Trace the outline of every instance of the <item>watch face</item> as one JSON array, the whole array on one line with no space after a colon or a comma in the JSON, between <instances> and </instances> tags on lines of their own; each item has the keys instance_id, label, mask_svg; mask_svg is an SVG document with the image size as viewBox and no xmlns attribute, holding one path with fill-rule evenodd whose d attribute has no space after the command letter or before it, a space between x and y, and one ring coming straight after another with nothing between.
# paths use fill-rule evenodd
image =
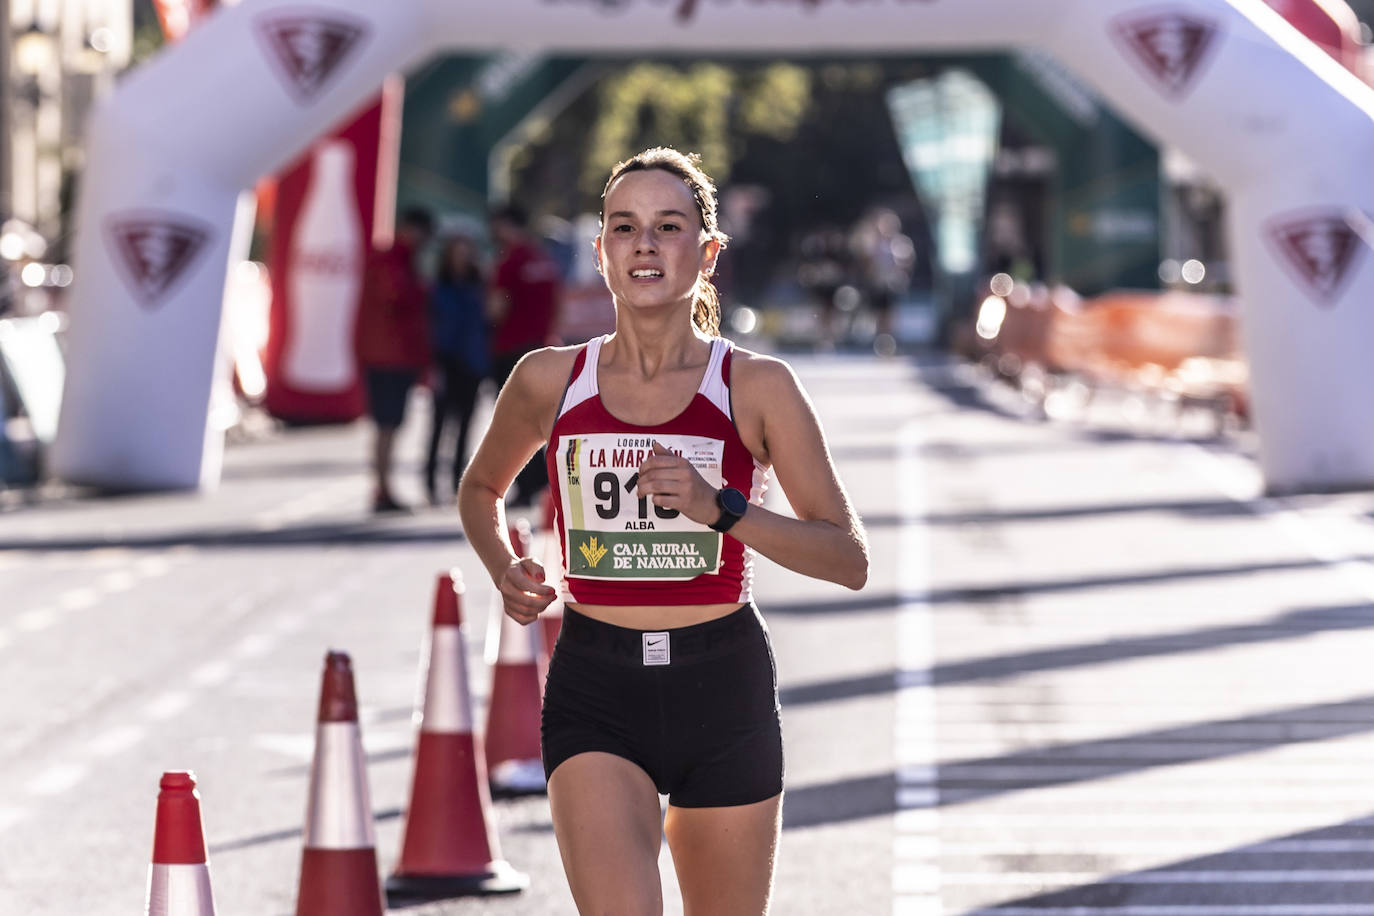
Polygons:
<instances>
[{"instance_id":1,"label":"watch face","mask_svg":"<svg viewBox=\"0 0 1374 916\"><path fill-rule=\"evenodd\" d=\"M734 515L740 516L744 514L748 507L748 499L742 492L733 488L724 488L720 494L720 500L722 507L728 512Z\"/></svg>"}]
</instances>

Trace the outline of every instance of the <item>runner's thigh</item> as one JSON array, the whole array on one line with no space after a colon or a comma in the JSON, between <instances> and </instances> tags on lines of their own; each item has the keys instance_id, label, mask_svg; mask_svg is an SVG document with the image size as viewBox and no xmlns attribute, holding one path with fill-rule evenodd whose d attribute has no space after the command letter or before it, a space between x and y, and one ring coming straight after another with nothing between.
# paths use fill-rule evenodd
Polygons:
<instances>
[{"instance_id":1,"label":"runner's thigh","mask_svg":"<svg viewBox=\"0 0 1374 916\"><path fill-rule=\"evenodd\" d=\"M761 916L768 911L779 828L782 795L752 804L726 807L696 808L669 807L664 826L684 900L684 916Z\"/></svg>"},{"instance_id":2,"label":"runner's thigh","mask_svg":"<svg viewBox=\"0 0 1374 916\"><path fill-rule=\"evenodd\" d=\"M581 913L632 916L657 916L662 913L662 893L657 863L662 833L658 792L644 770L626 759L602 751L577 754L559 764L550 777L548 790L556 838L573 896Z\"/></svg>"}]
</instances>

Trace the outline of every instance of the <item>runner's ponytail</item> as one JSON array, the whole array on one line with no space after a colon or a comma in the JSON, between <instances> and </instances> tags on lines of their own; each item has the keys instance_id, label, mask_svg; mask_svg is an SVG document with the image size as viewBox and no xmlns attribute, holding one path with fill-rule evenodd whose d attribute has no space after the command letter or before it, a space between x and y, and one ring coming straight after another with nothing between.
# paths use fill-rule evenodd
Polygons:
<instances>
[{"instance_id":1,"label":"runner's ponytail","mask_svg":"<svg viewBox=\"0 0 1374 916\"><path fill-rule=\"evenodd\" d=\"M704 276L698 279L694 297L692 319L698 330L712 337L720 336L721 307L717 290L709 277Z\"/></svg>"}]
</instances>

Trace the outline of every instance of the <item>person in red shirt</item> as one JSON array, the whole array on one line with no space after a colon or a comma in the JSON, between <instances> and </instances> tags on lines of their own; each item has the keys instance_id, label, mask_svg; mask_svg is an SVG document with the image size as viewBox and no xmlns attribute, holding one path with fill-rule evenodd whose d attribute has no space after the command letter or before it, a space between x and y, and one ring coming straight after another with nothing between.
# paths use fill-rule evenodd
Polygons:
<instances>
[{"instance_id":1,"label":"person in red shirt","mask_svg":"<svg viewBox=\"0 0 1374 916\"><path fill-rule=\"evenodd\" d=\"M395 436L403 421L410 391L431 363L427 309L427 287L417 265L418 256L433 234L433 218L425 209L411 208L401 216L392 246L371 252L365 274L356 328L356 355L363 374L369 414L375 426L372 468L374 477L373 510L378 513L404 511L407 507L396 499L389 484Z\"/></svg>"},{"instance_id":2,"label":"person in red shirt","mask_svg":"<svg viewBox=\"0 0 1374 916\"><path fill-rule=\"evenodd\" d=\"M527 213L517 205L507 204L492 211L489 218L490 232L500 251L500 257L493 274L488 297L488 319L494 329L492 344L492 374L499 387L504 385L519 360L529 352L554 343L554 330L561 291L560 268L529 231ZM531 505L548 482L542 450L532 458L516 478L509 505Z\"/></svg>"}]
</instances>

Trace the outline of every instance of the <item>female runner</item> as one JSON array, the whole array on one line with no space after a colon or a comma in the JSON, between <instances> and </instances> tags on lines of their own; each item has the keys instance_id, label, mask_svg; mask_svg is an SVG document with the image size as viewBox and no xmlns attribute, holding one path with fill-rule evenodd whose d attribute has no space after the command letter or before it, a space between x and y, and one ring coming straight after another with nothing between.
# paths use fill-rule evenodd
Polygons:
<instances>
[{"instance_id":1,"label":"female runner","mask_svg":"<svg viewBox=\"0 0 1374 916\"><path fill-rule=\"evenodd\" d=\"M785 362L737 348L718 336L719 306L710 277L727 238L718 228L714 185L691 156L655 147L615 166L605 188L596 256L616 308L615 333L580 346L538 349L522 359L499 395L491 424L462 481L458 500L465 534L501 592L506 613L527 625L557 597L536 560L512 554L506 535L503 496L528 457L545 445L564 563L560 580L566 615L547 679L542 722L543 755L555 834L573 896L581 914L624 916L663 912L657 861L661 838L667 838L688 916L758 916L768 911L780 821L783 766L775 667L765 624L752 603L752 555L756 552L802 574L861 589L868 574L867 540L834 468L814 408ZM770 468L784 489L797 518L776 514L760 504Z\"/></svg>"}]
</instances>

